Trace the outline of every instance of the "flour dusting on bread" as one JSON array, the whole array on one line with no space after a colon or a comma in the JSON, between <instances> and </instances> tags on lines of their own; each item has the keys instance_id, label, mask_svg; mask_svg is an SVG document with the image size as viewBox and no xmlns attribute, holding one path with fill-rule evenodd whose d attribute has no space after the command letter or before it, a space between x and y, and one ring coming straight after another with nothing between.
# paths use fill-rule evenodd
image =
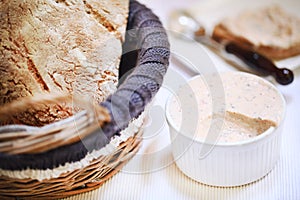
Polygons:
<instances>
[{"instance_id":1,"label":"flour dusting on bread","mask_svg":"<svg viewBox=\"0 0 300 200\"><path fill-rule=\"evenodd\" d=\"M28 0L2 0L0 6L0 16L1 20L0 27L0 106L16 101L20 101L25 97L33 97L40 94L64 93L75 94L100 102L116 90L118 78L118 71L128 14L128 0ZM63 116L70 114L68 110Z\"/></svg>"}]
</instances>

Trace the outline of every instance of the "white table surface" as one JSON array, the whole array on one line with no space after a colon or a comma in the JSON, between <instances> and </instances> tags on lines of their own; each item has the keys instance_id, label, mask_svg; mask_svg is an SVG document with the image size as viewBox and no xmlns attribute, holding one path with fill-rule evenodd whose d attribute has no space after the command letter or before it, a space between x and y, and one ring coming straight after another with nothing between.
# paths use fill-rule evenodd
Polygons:
<instances>
[{"instance_id":1,"label":"white table surface","mask_svg":"<svg viewBox=\"0 0 300 200\"><path fill-rule=\"evenodd\" d=\"M177 168L172 156L170 147L169 130L164 116L165 104L166 99L172 90L172 86L170 86L170 81L174 80L174 75L183 77L183 80L189 77L189 73L182 66L176 63L171 60L170 69L163 87L156 96L149 114L144 133L142 146L136 156L117 174L110 179L100 188L94 191L69 198L68 199L138 199L199 199L203 200L218 199L232 199L241 200L248 199L275 200L283 200L287 199L296 200L300 200L300 161L299 157L300 147L300 134L299 130L300 116L300 68L294 69L295 79L293 83L287 86L282 86L275 84L285 97L287 104L286 116L282 141L281 157L274 169L264 178L254 183L245 186L229 188L220 188L207 186L192 180L186 176ZM181 7L190 7L195 3L199 4L200 0L167 0L163 1L159 0L140 0L155 11L165 25L170 10ZM219 71L231 71L236 69L226 63L218 57L208 51L209 57ZM195 54L199 51L191 49L188 53ZM203 60L199 57L198 62L201 64ZM208 0L202 0L203 2L208 3Z\"/></svg>"}]
</instances>

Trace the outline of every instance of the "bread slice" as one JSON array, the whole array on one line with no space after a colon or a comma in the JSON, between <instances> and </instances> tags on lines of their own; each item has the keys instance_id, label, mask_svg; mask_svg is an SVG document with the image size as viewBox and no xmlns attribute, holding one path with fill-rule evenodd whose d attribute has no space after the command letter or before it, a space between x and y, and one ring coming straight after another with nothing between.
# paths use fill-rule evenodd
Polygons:
<instances>
[{"instance_id":1,"label":"bread slice","mask_svg":"<svg viewBox=\"0 0 300 200\"><path fill-rule=\"evenodd\" d=\"M254 10L247 10L237 15L230 18L225 18L218 24L214 28L212 37L219 42L224 40L233 41L242 45L246 45L251 47L258 52L272 59L279 60L300 54L300 19L288 13L277 5L269 6Z\"/></svg>"},{"instance_id":2,"label":"bread slice","mask_svg":"<svg viewBox=\"0 0 300 200\"><path fill-rule=\"evenodd\" d=\"M2 1L0 5L0 16L1 20L0 27L0 107L15 101L21 101L25 97L32 97L43 94L54 94L67 93L78 97L91 99L99 102L104 100L107 96L115 91L118 80L118 69L121 56L127 20L129 3L127 0L32 0L18 0L14 1ZM49 107L38 113L51 116L50 120L44 119L44 123L49 123L55 119L64 118L72 114L71 108L57 106ZM15 122L29 124L25 119L15 119Z\"/></svg>"}]
</instances>

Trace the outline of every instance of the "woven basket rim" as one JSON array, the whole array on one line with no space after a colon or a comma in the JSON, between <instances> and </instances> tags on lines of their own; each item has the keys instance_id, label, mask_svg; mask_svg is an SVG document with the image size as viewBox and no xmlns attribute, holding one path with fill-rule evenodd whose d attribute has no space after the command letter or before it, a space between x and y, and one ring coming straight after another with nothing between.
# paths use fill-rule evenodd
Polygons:
<instances>
[{"instance_id":1,"label":"woven basket rim","mask_svg":"<svg viewBox=\"0 0 300 200\"><path fill-rule=\"evenodd\" d=\"M102 186L104 182L120 171L123 166L135 155L139 148L142 138L141 140L142 129L140 129L134 136L129 138L118 147L115 152L107 156L100 156L99 158L95 159L86 167L82 169L69 172L64 174L59 177L41 181L29 179L17 179L4 176L0 176L0 195L1 199L13 199L17 197L20 199L60 199L94 190Z\"/></svg>"},{"instance_id":2,"label":"woven basket rim","mask_svg":"<svg viewBox=\"0 0 300 200\"><path fill-rule=\"evenodd\" d=\"M84 109L84 108L91 107L88 101L81 99L75 99L68 95L45 95L42 97L26 98L24 101L13 103L4 110L3 112L8 109L13 111L18 110L16 111L24 110L29 106L41 103L55 104L60 101L64 101L68 103L72 102L73 106L80 107L82 108L80 111L65 119L40 127L26 125L12 124L4 126L0 126L0 153L11 154L31 154L42 153L59 147L77 142L82 139L91 134L105 123L109 122L110 118L108 111L99 105L96 105L89 109Z\"/></svg>"}]
</instances>

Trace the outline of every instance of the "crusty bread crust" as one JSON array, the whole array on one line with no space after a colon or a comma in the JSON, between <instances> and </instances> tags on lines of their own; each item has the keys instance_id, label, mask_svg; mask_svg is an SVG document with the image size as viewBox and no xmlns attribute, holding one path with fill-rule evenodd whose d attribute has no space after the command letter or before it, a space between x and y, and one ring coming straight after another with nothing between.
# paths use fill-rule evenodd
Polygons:
<instances>
[{"instance_id":1,"label":"crusty bread crust","mask_svg":"<svg viewBox=\"0 0 300 200\"><path fill-rule=\"evenodd\" d=\"M3 0L0 5L0 107L15 101L20 101L25 97L32 97L42 94L74 94L100 102L116 90L118 79L118 69L122 51L122 43L125 34L129 4L127 0L86 0L82 1L66 0ZM66 117L72 113L69 108L60 110L60 106L44 108L42 112L53 111L49 116ZM38 117L46 121L45 117Z\"/></svg>"},{"instance_id":2,"label":"crusty bread crust","mask_svg":"<svg viewBox=\"0 0 300 200\"><path fill-rule=\"evenodd\" d=\"M241 32L240 34L236 32L234 33L228 25L228 20L232 21L229 23L235 24L239 23L240 18L243 14L243 13L231 19L226 19L215 26L213 31L212 38L219 42L224 41L231 41L236 43L240 45L247 46L252 48L256 51L272 59L278 60L286 58L300 54L300 39L298 39L290 43L286 48L273 44L263 45L265 44L254 44L251 39L246 37ZM293 18L293 23L297 23L299 26L295 26L288 27L288 30L296 32L294 29L297 27L299 34L300 34L299 28L300 26L300 20ZM275 7L267 8L258 10L252 12L259 12L268 11L273 9L277 10L281 8ZM281 10L280 9L278 16L283 15L288 15ZM264 26L263 22L257 19L256 23L258 24L261 23L261 26ZM274 33L270 30L269 34L273 36L278 33ZM247 22L247 18L243 18L243 22ZM276 19L272 19L274 23L278 23ZM278 40L282 39L281 38L280 34L278 34ZM287 18L291 16L283 16ZM287 27L289 22L288 21L286 25ZM291 38L295 36L290 35ZM261 28L258 25L257 28ZM247 15L250 17L252 15ZM255 31L252 32L255 34ZM251 26L254 27L256 26Z\"/></svg>"},{"instance_id":3,"label":"crusty bread crust","mask_svg":"<svg viewBox=\"0 0 300 200\"><path fill-rule=\"evenodd\" d=\"M0 120L2 124L29 124L37 126L43 126L55 122L59 121L68 117L84 109L92 111L97 115L97 121L98 125L103 125L104 122L109 122L110 118L109 111L102 106L98 105L93 105L86 99L75 98L71 95L51 94L48 95L39 95L32 97L28 97L22 98L22 101L16 101L12 102L0 107Z\"/></svg>"}]
</instances>

